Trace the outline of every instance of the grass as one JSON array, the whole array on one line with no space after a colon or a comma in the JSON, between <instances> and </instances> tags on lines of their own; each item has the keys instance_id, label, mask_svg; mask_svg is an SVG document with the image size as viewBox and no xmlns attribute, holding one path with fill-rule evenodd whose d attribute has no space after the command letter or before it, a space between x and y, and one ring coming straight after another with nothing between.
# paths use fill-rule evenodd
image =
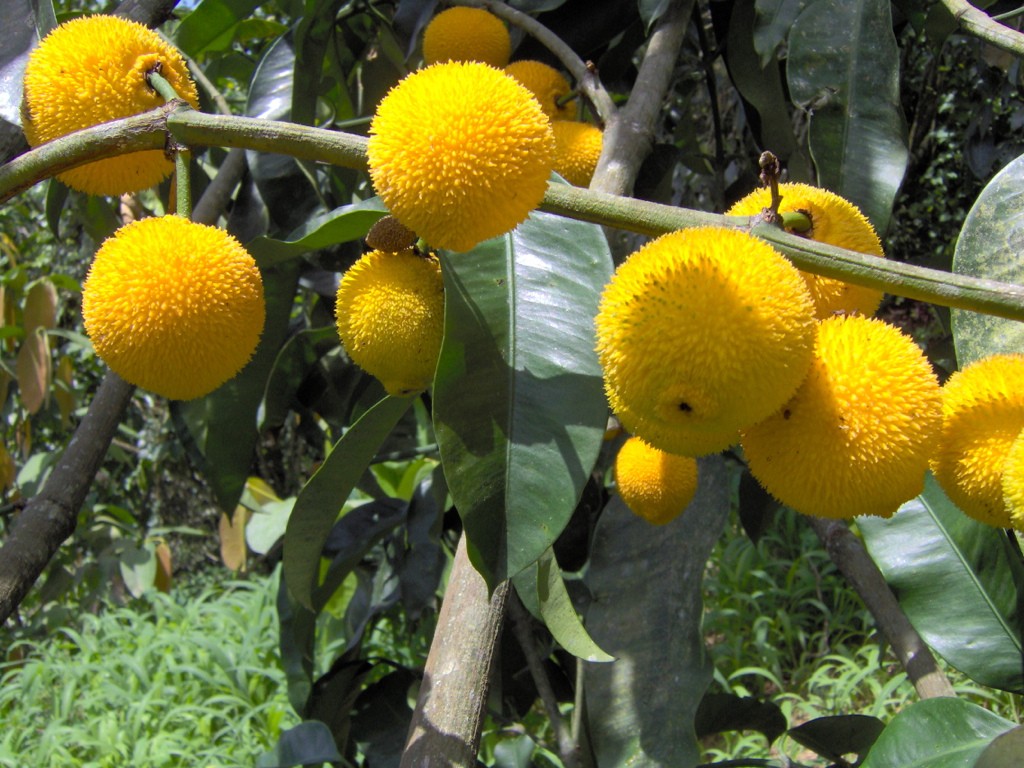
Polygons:
<instances>
[{"instance_id":1,"label":"grass","mask_svg":"<svg viewBox=\"0 0 1024 768\"><path fill-rule=\"evenodd\" d=\"M735 529L721 539L711 558L705 582L705 634L715 674L711 690L775 702L792 727L817 717L855 713L874 716L888 722L900 709L918 700L917 694L891 649L877 637L872 616L829 558L813 531L794 512L780 509L770 529L757 544ZM827 765L784 736L772 747L763 735L753 732L720 734L705 740L705 761L758 758L781 754L807 765ZM959 695L1017 721L1020 697L977 685L940 661Z\"/></svg>"},{"instance_id":2,"label":"grass","mask_svg":"<svg viewBox=\"0 0 1024 768\"><path fill-rule=\"evenodd\" d=\"M100 615L84 614L76 626L65 627L41 642L18 641L7 655L24 659L0 665L0 766L131 766L138 768L173 766L221 766L252 765L255 756L273 745L281 731L299 722L287 701L285 678L277 656L276 578L226 584L191 595L181 589L175 598L154 592L126 607L110 607Z\"/></svg>"}]
</instances>

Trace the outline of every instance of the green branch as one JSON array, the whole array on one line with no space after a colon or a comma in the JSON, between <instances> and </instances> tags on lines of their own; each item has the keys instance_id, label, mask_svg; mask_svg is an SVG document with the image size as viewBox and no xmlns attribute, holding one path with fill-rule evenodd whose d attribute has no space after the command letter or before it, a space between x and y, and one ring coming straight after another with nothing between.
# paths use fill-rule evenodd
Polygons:
<instances>
[{"instance_id":1,"label":"green branch","mask_svg":"<svg viewBox=\"0 0 1024 768\"><path fill-rule=\"evenodd\" d=\"M92 160L145 149L163 148L168 131L176 142L189 146L222 146L285 154L306 160L366 170L366 137L283 122L203 114L176 103L152 112L72 134L30 152L0 167L0 203L40 180ZM764 225L754 226L753 234L772 243L801 269L928 302L1024 321L1024 287L899 263L822 244ZM606 194L562 184L550 184L541 210L652 236L691 226L721 226L739 229L750 229L750 219L713 214Z\"/></svg>"},{"instance_id":2,"label":"green branch","mask_svg":"<svg viewBox=\"0 0 1024 768\"><path fill-rule=\"evenodd\" d=\"M955 20L964 30L1004 51L1019 57L1024 57L1024 34L1001 24L965 0L942 0L943 5L953 16Z\"/></svg>"}]
</instances>

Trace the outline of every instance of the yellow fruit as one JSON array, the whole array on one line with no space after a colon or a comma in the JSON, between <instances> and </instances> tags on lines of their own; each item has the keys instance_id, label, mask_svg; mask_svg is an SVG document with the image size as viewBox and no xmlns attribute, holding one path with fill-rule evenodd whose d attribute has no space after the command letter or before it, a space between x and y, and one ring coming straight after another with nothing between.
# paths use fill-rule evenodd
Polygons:
<instances>
[{"instance_id":1,"label":"yellow fruit","mask_svg":"<svg viewBox=\"0 0 1024 768\"><path fill-rule=\"evenodd\" d=\"M926 358L910 337L880 320L856 316L838 316L820 322L813 362L806 379L793 397L778 412L743 433L742 445L753 476L779 501L804 514L832 518L849 518L859 515L891 516L901 504L922 492L930 452L941 423L941 396L938 382Z\"/></svg>"},{"instance_id":2,"label":"yellow fruit","mask_svg":"<svg viewBox=\"0 0 1024 768\"><path fill-rule=\"evenodd\" d=\"M345 349L354 362L379 380L390 395L407 396L426 389L432 382L443 335L444 311L444 293L439 261L434 257L424 257L409 249L399 253L372 251L364 255L343 275L337 295L336 312L338 333Z\"/></svg>"},{"instance_id":3,"label":"yellow fruit","mask_svg":"<svg viewBox=\"0 0 1024 768\"><path fill-rule=\"evenodd\" d=\"M1004 504L1009 514L1011 526L1020 531L1024 531L1024 429L1010 446L1004 466L1002 478L1002 488Z\"/></svg>"},{"instance_id":4,"label":"yellow fruit","mask_svg":"<svg viewBox=\"0 0 1024 768\"><path fill-rule=\"evenodd\" d=\"M602 131L591 124L560 119L552 124L555 141L554 170L562 176L571 184L582 187L589 186L602 151L603 139Z\"/></svg>"},{"instance_id":5,"label":"yellow fruit","mask_svg":"<svg viewBox=\"0 0 1024 768\"><path fill-rule=\"evenodd\" d=\"M618 491L622 499L633 512L655 525L666 524L682 513L692 500L697 489L697 462L693 458L667 453L651 446L638 437L630 437L621 447L615 460L615 474Z\"/></svg>"},{"instance_id":6,"label":"yellow fruit","mask_svg":"<svg viewBox=\"0 0 1024 768\"><path fill-rule=\"evenodd\" d=\"M672 232L648 243L619 266L602 295L596 322L598 352L610 405L628 430L665 452L699 456L724 449L738 440L738 431L768 416L793 394L810 366L815 332L812 305L804 283L796 269L769 245L738 230L709 227Z\"/></svg>"},{"instance_id":7,"label":"yellow fruit","mask_svg":"<svg viewBox=\"0 0 1024 768\"><path fill-rule=\"evenodd\" d=\"M779 213L800 211L805 213L811 221L811 231L799 233L816 241L861 253L885 257L881 243L871 224L854 205L832 192L800 183L783 183L778 186L782 199ZM882 298L882 291L808 273L802 273L810 290L818 319L824 319L839 312L874 315ZM748 216L758 214L771 203L771 194L769 188L761 188L753 192L735 204L726 214L733 216Z\"/></svg>"},{"instance_id":8,"label":"yellow fruit","mask_svg":"<svg viewBox=\"0 0 1024 768\"><path fill-rule=\"evenodd\" d=\"M147 85L146 74L156 68L184 100L198 109L198 96L182 56L154 32L139 24L119 17L99 15L72 20L55 28L31 54L25 70L23 120L26 137L33 148L77 130L145 112L163 104L165 100ZM174 167L161 150L152 150L96 161L60 174L59 178L69 186L89 194L116 195L138 191L158 184Z\"/></svg>"},{"instance_id":9,"label":"yellow fruit","mask_svg":"<svg viewBox=\"0 0 1024 768\"><path fill-rule=\"evenodd\" d=\"M99 356L124 380L171 399L188 400L206 395L234 376L251 358L263 329L265 314L262 279L253 259L236 239L220 229L191 222L176 215L140 220L124 226L100 246L83 287L82 308L86 330Z\"/></svg>"},{"instance_id":10,"label":"yellow fruit","mask_svg":"<svg viewBox=\"0 0 1024 768\"><path fill-rule=\"evenodd\" d=\"M563 104L559 102L573 90L568 80L554 68L540 61L528 60L520 60L512 63L505 67L505 72L513 77L531 92L539 102L546 115L553 120L572 120L576 117L577 111L574 99Z\"/></svg>"},{"instance_id":11,"label":"yellow fruit","mask_svg":"<svg viewBox=\"0 0 1024 768\"><path fill-rule=\"evenodd\" d=\"M1024 354L1010 354L983 358L953 374L943 387L943 423L937 451L932 460L932 471L946 494L962 511L980 521L996 527L1009 527L1012 521L1004 500L1003 472L1010 450L1024 426Z\"/></svg>"},{"instance_id":12,"label":"yellow fruit","mask_svg":"<svg viewBox=\"0 0 1024 768\"><path fill-rule=\"evenodd\" d=\"M374 187L395 218L435 247L465 252L483 240L509 232L527 216L543 199L554 156L554 140L549 121L526 89L504 73L482 63L454 63L437 64L407 76L383 98L371 123L367 155Z\"/></svg>"},{"instance_id":13,"label":"yellow fruit","mask_svg":"<svg viewBox=\"0 0 1024 768\"><path fill-rule=\"evenodd\" d=\"M502 20L485 10L460 6L450 8L436 15L428 25L424 33L423 44L424 63L428 65L450 61L476 61L500 68L508 64L511 47L509 34Z\"/></svg>"}]
</instances>

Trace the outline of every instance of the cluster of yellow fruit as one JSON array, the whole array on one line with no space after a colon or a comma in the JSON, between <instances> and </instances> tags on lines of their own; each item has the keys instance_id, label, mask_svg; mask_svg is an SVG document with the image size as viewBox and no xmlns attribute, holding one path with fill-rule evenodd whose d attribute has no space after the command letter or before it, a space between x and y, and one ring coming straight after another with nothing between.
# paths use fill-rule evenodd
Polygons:
<instances>
[{"instance_id":1,"label":"cluster of yellow fruit","mask_svg":"<svg viewBox=\"0 0 1024 768\"><path fill-rule=\"evenodd\" d=\"M126 224L100 246L83 287L82 305L85 328L100 358L126 381L173 399L190 399L206 395L234 376L251 358L263 329L265 312L262 279L254 261L238 241L223 231L175 216L158 216ZM100 15L75 19L54 29L31 54L25 70L23 114L26 137L35 146L107 121L143 113L164 102L146 83L146 74L158 70L193 107L198 105L196 90L181 55L147 27L118 17ZM96 161L61 174L61 181L87 194L122 195L150 187L165 178L173 167L162 151L147 151Z\"/></svg>"},{"instance_id":2,"label":"cluster of yellow fruit","mask_svg":"<svg viewBox=\"0 0 1024 768\"><path fill-rule=\"evenodd\" d=\"M463 252L490 238L509 232L542 202L551 170L562 173L572 184L588 185L601 151L601 131L594 126L569 120L574 112L568 81L552 67L537 61L509 62L511 43L505 25L488 11L456 6L437 15L427 27L423 39L424 67L405 78L382 99L371 122L368 158L373 187L398 222L433 247ZM425 389L431 382L443 331L443 287L438 260L405 244L393 247L376 247L345 273L337 293L336 316L339 335L351 359L382 382L388 394L405 396Z\"/></svg>"},{"instance_id":3,"label":"cluster of yellow fruit","mask_svg":"<svg viewBox=\"0 0 1024 768\"><path fill-rule=\"evenodd\" d=\"M672 233L647 244L622 264L603 294L597 322L599 350L610 404L625 427L633 432L615 466L620 493L632 510L658 524L680 514L693 497L694 458L740 443L752 474L776 499L798 511L820 517L891 516L902 503L920 493L929 467L952 500L966 513L993 526L1024 526L1024 355L993 356L963 369L941 388L930 365L910 336L872 317L881 298L880 292L798 272L770 247L739 231L705 228ZM830 192L799 184L782 184L780 212L801 211L811 222L808 238L882 257L881 243L858 209ZM727 212L731 215L754 215L769 206L772 194L766 189L751 194ZM639 439L648 444L644 453L632 444Z\"/></svg>"}]
</instances>

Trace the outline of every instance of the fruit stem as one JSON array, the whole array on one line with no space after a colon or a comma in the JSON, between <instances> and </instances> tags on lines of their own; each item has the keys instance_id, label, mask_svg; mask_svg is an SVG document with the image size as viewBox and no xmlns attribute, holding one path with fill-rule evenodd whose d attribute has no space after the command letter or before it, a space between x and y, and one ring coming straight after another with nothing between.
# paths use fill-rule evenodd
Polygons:
<instances>
[{"instance_id":1,"label":"fruit stem","mask_svg":"<svg viewBox=\"0 0 1024 768\"><path fill-rule=\"evenodd\" d=\"M782 226L786 231L802 234L810 231L812 227L812 223L810 218L804 211L789 211L780 214Z\"/></svg>"},{"instance_id":2,"label":"fruit stem","mask_svg":"<svg viewBox=\"0 0 1024 768\"><path fill-rule=\"evenodd\" d=\"M192 212L192 204L190 166L191 152L185 148L179 148L174 151L175 173L174 177L175 187L175 213L185 218L191 218Z\"/></svg>"},{"instance_id":3,"label":"fruit stem","mask_svg":"<svg viewBox=\"0 0 1024 768\"><path fill-rule=\"evenodd\" d=\"M159 67L147 73L147 81L152 88L168 102L181 98L179 95L168 81L159 74Z\"/></svg>"}]
</instances>

